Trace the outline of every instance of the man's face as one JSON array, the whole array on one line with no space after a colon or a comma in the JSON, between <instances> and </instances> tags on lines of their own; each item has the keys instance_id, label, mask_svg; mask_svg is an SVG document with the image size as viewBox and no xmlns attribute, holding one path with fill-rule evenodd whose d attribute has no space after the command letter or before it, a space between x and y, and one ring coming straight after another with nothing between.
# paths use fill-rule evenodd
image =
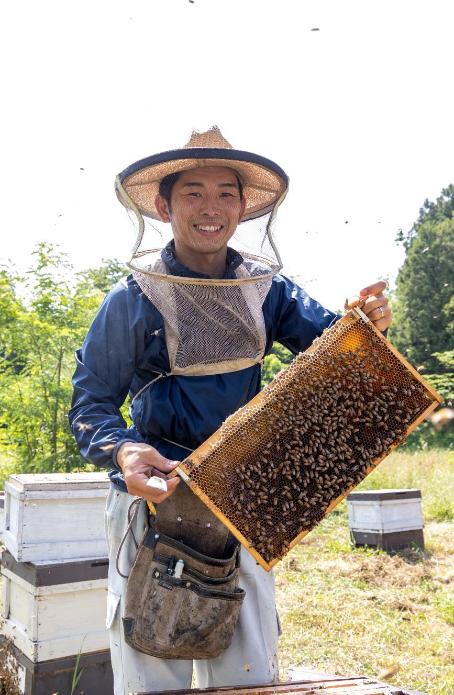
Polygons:
<instances>
[{"instance_id":1,"label":"man's face","mask_svg":"<svg viewBox=\"0 0 454 695\"><path fill-rule=\"evenodd\" d=\"M204 167L182 172L172 189L170 208L161 196L157 196L156 204L163 220L171 223L177 248L184 248L193 252L204 254L216 253L226 247L244 213L245 201L241 199L237 178L234 171L226 167Z\"/></svg>"}]
</instances>

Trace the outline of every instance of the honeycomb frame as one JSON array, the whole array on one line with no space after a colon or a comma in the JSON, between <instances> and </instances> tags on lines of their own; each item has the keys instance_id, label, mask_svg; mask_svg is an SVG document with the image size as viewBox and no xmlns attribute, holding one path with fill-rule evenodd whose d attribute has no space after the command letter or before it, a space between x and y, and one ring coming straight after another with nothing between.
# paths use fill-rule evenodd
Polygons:
<instances>
[{"instance_id":1,"label":"honeycomb frame","mask_svg":"<svg viewBox=\"0 0 454 695\"><path fill-rule=\"evenodd\" d=\"M318 338L253 399L229 417L214 434L185 459L174 471L229 529L267 572L333 509L396 447L443 401L441 397L375 327L359 308L354 308Z\"/></svg>"}]
</instances>

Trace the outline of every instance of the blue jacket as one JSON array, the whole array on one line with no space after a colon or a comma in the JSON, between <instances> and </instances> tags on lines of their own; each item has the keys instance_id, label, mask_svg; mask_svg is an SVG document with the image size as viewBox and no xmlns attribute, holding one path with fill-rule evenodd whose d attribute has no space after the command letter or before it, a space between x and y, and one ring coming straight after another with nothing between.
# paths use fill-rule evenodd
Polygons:
<instances>
[{"instance_id":1,"label":"blue jacket","mask_svg":"<svg viewBox=\"0 0 454 695\"><path fill-rule=\"evenodd\" d=\"M106 297L89 330L83 345L76 353L77 367L73 378L74 390L72 406L69 415L71 428L83 456L95 465L112 467L109 476L116 487L126 491L123 477L116 463L116 451L124 441L146 442L157 448L162 455L173 460L181 460L215 431L227 417L257 394L262 386L260 364L235 372L206 376L168 376L159 379L142 391L131 407L132 426L128 428L119 410L129 393L131 398L160 374L165 375L170 369L164 334L164 324L162 316L142 292L134 278L130 276L117 284ZM263 310L267 336L266 353L270 352L274 341L281 343L295 354L308 348L318 335L340 317L327 310L307 295L304 290L282 275L276 275L263 305ZM172 247L163 250L163 258L173 275L200 276L181 265L175 258ZM241 258L236 252L229 250L225 277L231 277ZM161 437L177 442L181 447L163 441Z\"/></svg>"}]
</instances>

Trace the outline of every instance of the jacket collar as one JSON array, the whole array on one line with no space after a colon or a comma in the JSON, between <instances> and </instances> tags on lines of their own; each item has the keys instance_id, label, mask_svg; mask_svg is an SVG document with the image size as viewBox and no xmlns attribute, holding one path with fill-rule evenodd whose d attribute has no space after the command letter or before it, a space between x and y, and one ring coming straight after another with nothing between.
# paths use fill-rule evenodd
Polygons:
<instances>
[{"instance_id":1,"label":"jacket collar","mask_svg":"<svg viewBox=\"0 0 454 695\"><path fill-rule=\"evenodd\" d=\"M178 261L175 254L175 243L172 239L164 248L161 252L161 257L163 261L169 269L170 274L182 277L191 277L209 279L210 276L189 269ZM227 251L225 272L222 279L231 279L236 277L235 271L243 261L243 257L236 251L228 246Z\"/></svg>"}]
</instances>

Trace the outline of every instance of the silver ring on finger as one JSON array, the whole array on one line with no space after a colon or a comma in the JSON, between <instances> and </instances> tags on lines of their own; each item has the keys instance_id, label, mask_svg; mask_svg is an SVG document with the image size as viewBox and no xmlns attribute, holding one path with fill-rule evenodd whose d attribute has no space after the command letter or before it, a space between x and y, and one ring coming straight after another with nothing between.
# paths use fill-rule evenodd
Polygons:
<instances>
[{"instance_id":1,"label":"silver ring on finger","mask_svg":"<svg viewBox=\"0 0 454 695\"><path fill-rule=\"evenodd\" d=\"M384 311L383 307L379 307L380 313L381 311L381 317L379 318L383 319L384 317Z\"/></svg>"}]
</instances>

